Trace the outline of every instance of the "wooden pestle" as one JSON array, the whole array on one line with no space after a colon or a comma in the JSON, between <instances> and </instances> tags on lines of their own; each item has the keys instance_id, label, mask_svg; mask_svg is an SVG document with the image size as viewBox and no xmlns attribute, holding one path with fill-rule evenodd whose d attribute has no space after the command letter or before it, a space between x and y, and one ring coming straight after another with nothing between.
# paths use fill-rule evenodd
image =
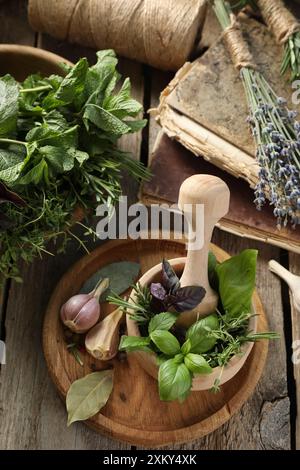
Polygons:
<instances>
[{"instance_id":1,"label":"wooden pestle","mask_svg":"<svg viewBox=\"0 0 300 470\"><path fill-rule=\"evenodd\" d=\"M204 215L203 240L203 244L202 248L188 249L185 267L180 281L182 287L196 285L204 287L206 291L206 295L200 304L194 310L183 312L178 318L177 323L182 326L187 327L194 323L198 318L203 317L211 313L216 309L218 302L218 295L210 286L208 278L208 260L209 246L211 239L214 226L222 217L226 215L229 209L230 193L228 186L224 181L217 177L210 175L199 174L191 176L184 181L180 189L178 204L180 209L184 212L187 217L189 225L189 231L195 233L197 227L196 220L197 213L196 209L196 205L203 205Z\"/></svg>"}]
</instances>

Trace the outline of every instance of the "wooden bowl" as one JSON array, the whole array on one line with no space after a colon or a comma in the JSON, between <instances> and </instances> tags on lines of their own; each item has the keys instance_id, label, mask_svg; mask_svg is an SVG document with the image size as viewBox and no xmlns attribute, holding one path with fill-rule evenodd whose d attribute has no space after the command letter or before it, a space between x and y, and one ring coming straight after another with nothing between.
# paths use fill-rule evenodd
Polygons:
<instances>
[{"instance_id":1,"label":"wooden bowl","mask_svg":"<svg viewBox=\"0 0 300 470\"><path fill-rule=\"evenodd\" d=\"M107 242L79 260L61 279L51 297L45 317L43 329L43 346L46 362L53 381L60 395L64 400L72 382L96 370L106 369L113 365L114 371L114 385L112 393L104 408L86 423L95 430L108 436L138 446L144 446L148 448L179 444L202 437L218 428L232 417L252 393L263 372L268 350L268 341L260 341L255 344L244 366L230 381L222 385L220 392L215 394L208 391L193 391L184 402L164 402L159 399L157 381L148 374L132 354L118 356L108 363L95 359L85 352L81 352L83 367L79 365L67 350L59 314L61 306L68 298L77 293L88 278L101 268L112 262L129 261L140 263L141 276L165 258L170 259L186 256L185 244L183 240L115 240ZM254 301L258 314L258 332L266 331L268 327L266 316L257 294L255 292ZM114 309L114 305L102 304L102 312L105 316ZM218 253L225 253L218 247L210 245L220 260Z\"/></svg>"},{"instance_id":2,"label":"wooden bowl","mask_svg":"<svg viewBox=\"0 0 300 470\"><path fill-rule=\"evenodd\" d=\"M254 342L244 343L241 349L241 354L234 356L223 370L223 372L221 367L215 367L212 373L194 376L192 384L192 391L208 390L212 388L216 379L220 379L220 385L224 384L234 377L243 366L253 347ZM143 369L150 375L157 380L158 376L157 355L140 351L130 353L135 357ZM161 282L161 263L159 263L144 274L139 281L142 286L146 286L151 284L151 282ZM130 318L130 313L126 317L128 336L140 336L140 332L137 323ZM182 274L186 258L182 257L169 260L176 273ZM213 245L212 248L219 262L224 261L230 257L224 251ZM257 332L257 316L252 316L249 321L249 329L255 333ZM252 312L256 314L259 312L259 305L254 294L252 304ZM131 293L131 300L133 301L135 297L135 293Z\"/></svg>"},{"instance_id":3,"label":"wooden bowl","mask_svg":"<svg viewBox=\"0 0 300 470\"><path fill-rule=\"evenodd\" d=\"M29 75L33 73L39 73L44 76L47 76L53 74L64 75L64 71L59 64L63 62L69 65L73 65L71 62L64 58L51 52L29 46L2 44L0 47L0 77L8 73L12 75L16 80L21 81L25 79Z\"/></svg>"}]
</instances>

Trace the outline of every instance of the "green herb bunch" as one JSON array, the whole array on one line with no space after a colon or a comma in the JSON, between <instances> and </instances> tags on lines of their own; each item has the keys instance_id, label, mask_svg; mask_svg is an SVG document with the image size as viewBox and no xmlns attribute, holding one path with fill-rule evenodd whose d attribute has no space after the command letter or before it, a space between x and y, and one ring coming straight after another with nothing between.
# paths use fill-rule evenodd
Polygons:
<instances>
[{"instance_id":1,"label":"green herb bunch","mask_svg":"<svg viewBox=\"0 0 300 470\"><path fill-rule=\"evenodd\" d=\"M6 201L1 205L0 226L0 273L5 277L12 277L20 281L17 262L20 258L29 261L46 251L45 245L49 239L56 239L58 235L63 235L65 242L72 236L73 214L76 208L80 207L86 212L95 209L96 205L105 202L112 206L121 194L122 171L125 170L136 179L147 178L147 170L127 153L117 147L118 140L122 135L139 131L147 122L137 118L143 107L131 97L130 82L128 78L119 86L120 76L116 69L117 61L114 51L106 50L97 53L97 63L90 68L86 58L82 58L73 67L62 64L62 76L54 75L45 78L37 74L28 77L20 84L12 76L6 75L0 79L0 180L8 190L12 190L22 197L26 205L21 207Z\"/></svg>"},{"instance_id":2,"label":"green herb bunch","mask_svg":"<svg viewBox=\"0 0 300 470\"><path fill-rule=\"evenodd\" d=\"M129 312L133 320L139 324L141 337L123 336L120 343L120 350L125 350L130 353L138 350L156 354L159 370L158 380L160 399L167 401L175 400L184 401L191 391L193 378L199 374L211 374L216 367L220 367L220 373L214 384L213 391L218 391L223 370L229 362L232 357L242 353L242 346L248 342L252 342L262 339L271 339L278 338L277 333L254 333L249 330L249 321L252 315L251 304L255 283L257 250L245 250L238 255L218 265L213 254L209 254L209 278L212 285L218 292L220 298L219 309L208 316L196 322L188 329L184 330L175 324L179 313L184 310L161 311L162 305L159 309L157 303L152 303L153 297L158 295L158 285L140 288L136 287L136 294L132 303L111 298L112 302L122 306ZM170 267L166 268L167 264L165 259L162 266L162 277L164 286L177 283ZM193 303L197 292L190 289L190 297L186 296L184 302ZM169 275L166 283L165 277L166 271Z\"/></svg>"}]
</instances>

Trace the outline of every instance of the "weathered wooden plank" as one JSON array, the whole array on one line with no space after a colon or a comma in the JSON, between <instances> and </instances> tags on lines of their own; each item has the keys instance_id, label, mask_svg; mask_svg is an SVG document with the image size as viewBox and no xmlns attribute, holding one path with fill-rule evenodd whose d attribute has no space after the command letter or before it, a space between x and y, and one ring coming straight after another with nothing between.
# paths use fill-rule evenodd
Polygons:
<instances>
[{"instance_id":1,"label":"weathered wooden plank","mask_svg":"<svg viewBox=\"0 0 300 470\"><path fill-rule=\"evenodd\" d=\"M27 2L23 0L11 0L9 1L2 2L0 9L0 22L1 26L0 31L0 43L14 43L34 46L35 40L35 34L30 27L27 21Z\"/></svg>"},{"instance_id":2,"label":"weathered wooden plank","mask_svg":"<svg viewBox=\"0 0 300 470\"><path fill-rule=\"evenodd\" d=\"M299 312L293 307L293 303L291 300L291 309L292 331L292 337L294 349L295 354L293 367L296 392L297 415L296 420L296 449L300 451L300 368L299 353L298 353L300 346L299 347L300 335L300 323ZM289 258L289 265L290 271L297 275L300 275L300 256L292 253L290 253Z\"/></svg>"}]
</instances>

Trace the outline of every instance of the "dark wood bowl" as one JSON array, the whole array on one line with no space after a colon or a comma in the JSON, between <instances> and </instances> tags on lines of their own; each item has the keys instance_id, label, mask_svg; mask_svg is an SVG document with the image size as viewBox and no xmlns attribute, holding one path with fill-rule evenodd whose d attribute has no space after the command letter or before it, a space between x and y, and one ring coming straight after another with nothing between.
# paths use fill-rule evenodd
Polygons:
<instances>
[{"instance_id":1,"label":"dark wood bowl","mask_svg":"<svg viewBox=\"0 0 300 470\"><path fill-rule=\"evenodd\" d=\"M16 80L21 81L25 79L29 75L33 73L40 73L44 76L53 74L64 75L63 69L58 65L63 62L69 65L73 65L71 62L64 58L51 52L29 46L2 44L0 47L0 77L8 73L12 75Z\"/></svg>"}]
</instances>

